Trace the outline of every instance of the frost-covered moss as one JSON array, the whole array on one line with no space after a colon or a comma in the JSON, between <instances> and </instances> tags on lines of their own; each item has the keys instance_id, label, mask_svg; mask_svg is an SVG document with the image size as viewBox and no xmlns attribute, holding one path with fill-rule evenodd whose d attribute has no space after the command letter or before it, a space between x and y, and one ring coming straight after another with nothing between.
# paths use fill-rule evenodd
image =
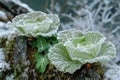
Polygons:
<instances>
[{"instance_id":1,"label":"frost-covered moss","mask_svg":"<svg viewBox=\"0 0 120 80\"><path fill-rule=\"evenodd\" d=\"M10 69L10 65L7 63L6 63L4 54L3 49L0 48L0 72L3 71L7 70L5 69Z\"/></svg>"}]
</instances>

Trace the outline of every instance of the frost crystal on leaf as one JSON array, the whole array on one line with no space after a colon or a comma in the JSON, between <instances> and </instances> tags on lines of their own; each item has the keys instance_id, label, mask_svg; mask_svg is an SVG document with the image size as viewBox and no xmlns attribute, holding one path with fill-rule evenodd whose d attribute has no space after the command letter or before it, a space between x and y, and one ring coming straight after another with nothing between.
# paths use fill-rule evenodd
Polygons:
<instances>
[{"instance_id":1,"label":"frost crystal on leaf","mask_svg":"<svg viewBox=\"0 0 120 80\"><path fill-rule=\"evenodd\" d=\"M106 38L101 33L97 32L90 32L82 33L77 30L73 30L73 32L71 28L71 30L65 31L64 33L64 31L57 33L59 34L58 37L59 43L57 44L49 50L49 52L48 56L52 64L55 65L58 70L65 72L73 73L74 72L78 69L80 69L80 68L83 64L90 63L98 62L105 63L110 61L114 58L116 53L116 49L114 45L114 44L110 43L112 42L106 41ZM70 35L74 32L76 32L76 33L72 35ZM78 34L80 33L83 35L75 35Z\"/></svg>"},{"instance_id":2,"label":"frost crystal on leaf","mask_svg":"<svg viewBox=\"0 0 120 80\"><path fill-rule=\"evenodd\" d=\"M38 11L34 11L36 12L26 13L28 14L23 14L19 15L14 18L13 18L12 22L8 22L6 26L12 29L15 29L18 36L24 36L31 37L35 37L39 35L44 36L51 36L57 32L59 25L60 21L58 16L55 14L48 14Z\"/></svg>"},{"instance_id":3,"label":"frost crystal on leaf","mask_svg":"<svg viewBox=\"0 0 120 80\"><path fill-rule=\"evenodd\" d=\"M60 31L57 36L57 38L59 41L60 42L64 42L71 38L80 37L84 34L78 30L74 29L70 29L68 30Z\"/></svg>"}]
</instances>

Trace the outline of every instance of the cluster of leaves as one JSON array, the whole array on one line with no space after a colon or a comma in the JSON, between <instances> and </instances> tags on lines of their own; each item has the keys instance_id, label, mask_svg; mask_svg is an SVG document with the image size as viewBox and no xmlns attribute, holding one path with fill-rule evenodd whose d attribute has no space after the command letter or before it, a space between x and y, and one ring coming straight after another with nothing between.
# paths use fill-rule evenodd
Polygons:
<instances>
[{"instance_id":1,"label":"cluster of leaves","mask_svg":"<svg viewBox=\"0 0 120 80\"><path fill-rule=\"evenodd\" d=\"M17 16L14 17L16 18L13 18L11 22L9 21L6 26L11 30L15 31L17 36L23 36L32 37L36 37L40 35L45 37L47 36L51 36L56 33L60 24L58 23L60 22L59 17L55 14L47 14L43 12L39 11L35 11L31 13L22 14Z\"/></svg>"},{"instance_id":2,"label":"cluster of leaves","mask_svg":"<svg viewBox=\"0 0 120 80\"><path fill-rule=\"evenodd\" d=\"M71 74L75 72L77 70L81 68L81 66L87 63L91 63L100 62L102 65L102 63L106 63L110 61L114 58L116 54L116 50L115 45L108 41L107 42L105 36L98 32L88 32L84 33L79 31L80 30L71 29L69 30L67 30L59 32L57 38L59 41L59 43L54 46L55 47L50 48L48 56L52 64L59 70L65 72L71 73Z\"/></svg>"},{"instance_id":3,"label":"cluster of leaves","mask_svg":"<svg viewBox=\"0 0 120 80\"><path fill-rule=\"evenodd\" d=\"M36 39L34 43L33 41L32 48L36 48L36 54L34 56L34 60L36 63L36 68L40 73L44 73L45 70L47 65L48 65L49 61L48 56L47 58L48 49L58 41L54 35L56 34L60 24L59 24L60 22L59 17L55 14L47 14L43 12L39 11L32 11L34 12L25 13L27 14L22 14L17 16L7 23L5 27L6 31L4 29L0 35L0 47L4 48L5 50L5 54L7 54L7 61L10 61L11 68L10 73L7 74L12 74L16 77L20 76L20 79L24 79L23 78L21 73L24 71L18 71L18 67L14 67L14 66L19 64L21 65L19 69L25 69L27 66L31 68L32 67L28 65L31 65L35 63L31 63L27 62L27 57L30 61L32 56L32 61L33 59L33 55L28 55L30 56L26 57L27 55L27 46L27 40L28 38L33 37ZM3 68L6 67L5 65ZM11 41L7 41L10 40L12 40ZM27 74L26 71L25 74ZM28 52L29 54L29 49ZM5 37L5 41L4 39ZM9 53L10 55L9 57ZM13 40L13 43L12 41ZM31 48L31 45L30 47ZM29 73L28 74L29 76Z\"/></svg>"},{"instance_id":4,"label":"cluster of leaves","mask_svg":"<svg viewBox=\"0 0 120 80\"><path fill-rule=\"evenodd\" d=\"M36 68L40 73L44 73L48 64L49 64L48 54L47 54L50 47L58 42L55 36L44 38L46 37L41 37L41 36L37 38L36 41L33 42L32 47L37 49L37 52L34 57L35 57L36 67Z\"/></svg>"}]
</instances>

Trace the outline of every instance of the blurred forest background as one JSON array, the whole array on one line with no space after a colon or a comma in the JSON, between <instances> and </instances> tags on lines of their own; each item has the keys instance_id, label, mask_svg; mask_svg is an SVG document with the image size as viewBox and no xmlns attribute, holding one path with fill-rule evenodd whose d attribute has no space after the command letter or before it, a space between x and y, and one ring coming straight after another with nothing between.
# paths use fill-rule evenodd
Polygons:
<instances>
[{"instance_id":1,"label":"blurred forest background","mask_svg":"<svg viewBox=\"0 0 120 80\"><path fill-rule=\"evenodd\" d=\"M50 4L50 0L20 0L23 2L27 4L32 8L35 10L45 11L46 8L48 4L49 2ZM46 7L44 6L46 5ZM62 0L60 0L60 1L61 1Z\"/></svg>"}]
</instances>

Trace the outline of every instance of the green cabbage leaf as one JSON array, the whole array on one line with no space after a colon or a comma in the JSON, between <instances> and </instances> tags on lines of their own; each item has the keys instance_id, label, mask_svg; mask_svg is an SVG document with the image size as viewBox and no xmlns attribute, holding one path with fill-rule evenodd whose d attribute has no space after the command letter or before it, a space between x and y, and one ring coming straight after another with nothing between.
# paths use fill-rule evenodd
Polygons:
<instances>
[{"instance_id":1,"label":"green cabbage leaf","mask_svg":"<svg viewBox=\"0 0 120 80\"><path fill-rule=\"evenodd\" d=\"M48 36L52 36L52 35L56 34L57 31L59 27L60 23L59 17L55 14L47 14L40 11L33 11L35 12L31 12L24 14L19 15L14 18L13 19L12 21L7 23L6 27L10 28L11 30L15 30L17 35L20 36L35 37L39 35L44 37Z\"/></svg>"},{"instance_id":2,"label":"green cabbage leaf","mask_svg":"<svg viewBox=\"0 0 120 80\"><path fill-rule=\"evenodd\" d=\"M89 32L83 33L77 30L75 30L71 29L71 30L59 32L58 35L59 33L58 37L59 43L57 44L49 50L49 52L48 56L50 60L50 62L54 65L55 65L56 68L61 71L64 72L74 73L77 69L80 69L83 64L90 63L98 62L102 63L106 63L110 61L114 58L115 58L116 53L116 49L114 45L110 41L106 41L106 40L105 36L98 32ZM74 33L76 34L73 34Z\"/></svg>"}]
</instances>

